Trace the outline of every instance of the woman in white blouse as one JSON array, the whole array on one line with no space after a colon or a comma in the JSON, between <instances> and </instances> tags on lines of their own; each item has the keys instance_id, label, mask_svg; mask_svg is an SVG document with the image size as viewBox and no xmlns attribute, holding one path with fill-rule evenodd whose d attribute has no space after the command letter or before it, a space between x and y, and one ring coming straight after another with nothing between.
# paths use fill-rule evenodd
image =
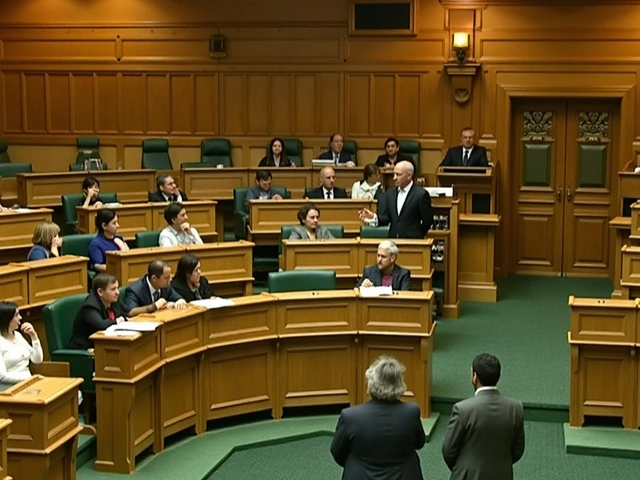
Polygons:
<instances>
[{"instance_id":1,"label":"woman in white blouse","mask_svg":"<svg viewBox=\"0 0 640 480\"><path fill-rule=\"evenodd\" d=\"M355 182L352 187L351 192L351 199L377 199L377 196L384 191L380 182L381 176L379 167L374 164L369 164L364 167L364 179Z\"/></svg>"},{"instance_id":2,"label":"woman in white blouse","mask_svg":"<svg viewBox=\"0 0 640 480\"><path fill-rule=\"evenodd\" d=\"M20 323L22 318L17 305L12 302L0 301L0 389L8 388L10 385L18 383L30 377L29 362L40 364L43 360L43 353L40 341L34 328L29 322ZM27 341L24 336L28 336L31 340L31 346Z\"/></svg>"}]
</instances>

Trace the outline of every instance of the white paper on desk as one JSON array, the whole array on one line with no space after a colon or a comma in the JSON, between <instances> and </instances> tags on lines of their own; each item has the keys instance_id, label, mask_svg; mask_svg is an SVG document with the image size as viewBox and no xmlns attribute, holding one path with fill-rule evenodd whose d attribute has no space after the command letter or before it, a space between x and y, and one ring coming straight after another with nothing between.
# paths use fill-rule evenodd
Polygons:
<instances>
[{"instance_id":1,"label":"white paper on desk","mask_svg":"<svg viewBox=\"0 0 640 480\"><path fill-rule=\"evenodd\" d=\"M139 332L127 330L117 330L113 329L113 326L109 326L104 332L105 336L110 336L129 337L137 335Z\"/></svg>"},{"instance_id":2,"label":"white paper on desk","mask_svg":"<svg viewBox=\"0 0 640 480\"><path fill-rule=\"evenodd\" d=\"M231 300L218 297L207 299L195 300L189 303L198 306L203 307L209 309L213 309L235 305L235 302Z\"/></svg>"},{"instance_id":3,"label":"white paper on desk","mask_svg":"<svg viewBox=\"0 0 640 480\"><path fill-rule=\"evenodd\" d=\"M157 322L147 321L143 321L141 322L123 322L116 324L114 324L107 328L107 331L120 331L143 332L154 331L161 324Z\"/></svg>"},{"instance_id":4,"label":"white paper on desk","mask_svg":"<svg viewBox=\"0 0 640 480\"><path fill-rule=\"evenodd\" d=\"M18 213L28 213L32 211L31 209L27 208L18 208L14 210L12 210Z\"/></svg>"},{"instance_id":5,"label":"white paper on desk","mask_svg":"<svg viewBox=\"0 0 640 480\"><path fill-rule=\"evenodd\" d=\"M373 287L360 287L360 296L366 298L370 297L389 296L393 294L392 286L381 286Z\"/></svg>"}]
</instances>

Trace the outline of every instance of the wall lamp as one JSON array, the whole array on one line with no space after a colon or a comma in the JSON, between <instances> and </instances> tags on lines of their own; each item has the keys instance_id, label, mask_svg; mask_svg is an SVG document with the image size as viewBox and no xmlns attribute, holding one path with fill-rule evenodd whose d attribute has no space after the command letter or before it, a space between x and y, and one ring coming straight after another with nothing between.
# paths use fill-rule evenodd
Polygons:
<instances>
[{"instance_id":1,"label":"wall lamp","mask_svg":"<svg viewBox=\"0 0 640 480\"><path fill-rule=\"evenodd\" d=\"M452 46L454 51L456 55L457 63L461 64L465 63L467 54L469 47L470 37L468 33L462 33L458 32L452 34Z\"/></svg>"}]
</instances>

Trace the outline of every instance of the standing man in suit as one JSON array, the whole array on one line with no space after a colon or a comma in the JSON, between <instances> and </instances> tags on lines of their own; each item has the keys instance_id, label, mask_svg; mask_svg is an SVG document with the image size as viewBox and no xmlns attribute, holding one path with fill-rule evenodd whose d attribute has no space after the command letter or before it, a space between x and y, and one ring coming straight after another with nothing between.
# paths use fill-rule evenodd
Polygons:
<instances>
[{"instance_id":1,"label":"standing man in suit","mask_svg":"<svg viewBox=\"0 0 640 480\"><path fill-rule=\"evenodd\" d=\"M327 200L338 199L346 199L348 198L346 190L335 186L336 173L333 167L323 167L320 172L319 179L320 177L321 186L313 189L309 189L306 193L306 198L311 199L323 199Z\"/></svg>"},{"instance_id":2,"label":"standing man in suit","mask_svg":"<svg viewBox=\"0 0 640 480\"><path fill-rule=\"evenodd\" d=\"M93 348L93 343L89 337L99 331L105 330L112 325L128 320L129 312L119 300L119 285L116 277L106 273L99 273L93 279L92 290L86 298L77 313L72 328L72 336L68 348L73 349L84 349Z\"/></svg>"},{"instance_id":3,"label":"standing man in suit","mask_svg":"<svg viewBox=\"0 0 640 480\"><path fill-rule=\"evenodd\" d=\"M186 194L180 190L172 176L168 175L159 175L156 179L157 191L149 194L149 202L183 202L188 201Z\"/></svg>"},{"instance_id":4,"label":"standing man in suit","mask_svg":"<svg viewBox=\"0 0 640 480\"><path fill-rule=\"evenodd\" d=\"M321 159L332 159L336 166L341 165L339 166L355 167L355 163L352 159L351 154L343 151L344 141L342 135L335 133L330 138L329 144L330 150L321 154L318 158Z\"/></svg>"},{"instance_id":5,"label":"standing man in suit","mask_svg":"<svg viewBox=\"0 0 640 480\"><path fill-rule=\"evenodd\" d=\"M442 453L445 461L451 472L451 480L513 480L513 465L523 456L525 445L523 406L521 402L501 395L496 386L500 378L501 368L499 360L491 354L480 354L474 358L472 365L472 381L475 391L474 397L461 401L454 405L442 447Z\"/></svg>"},{"instance_id":6,"label":"standing man in suit","mask_svg":"<svg viewBox=\"0 0 640 480\"><path fill-rule=\"evenodd\" d=\"M395 263L399 254L399 250L396 244L389 240L384 240L379 244L377 254L377 264L365 267L362 276L356 287L391 286L394 291L411 291L411 272Z\"/></svg>"},{"instance_id":7,"label":"standing man in suit","mask_svg":"<svg viewBox=\"0 0 640 480\"><path fill-rule=\"evenodd\" d=\"M365 208L359 212L359 219L375 226L390 225L389 238L424 238L433 223L433 212L429 193L423 188L413 182L414 170L413 165L407 161L399 161L394 167L394 180L396 188L389 190L381 199L378 205L378 213L376 214Z\"/></svg>"},{"instance_id":8,"label":"standing man in suit","mask_svg":"<svg viewBox=\"0 0 640 480\"><path fill-rule=\"evenodd\" d=\"M131 312L128 314L132 317L143 313L152 313L156 311L170 308L185 309L188 303L177 293L170 283L171 279L171 268L164 260L155 260L148 265L148 273L132 284L127 287L125 298L125 308Z\"/></svg>"},{"instance_id":9,"label":"standing man in suit","mask_svg":"<svg viewBox=\"0 0 640 480\"><path fill-rule=\"evenodd\" d=\"M400 400L406 389L403 379L405 367L394 358L383 356L375 360L365 373L368 392L372 399L367 403L342 410L330 450L335 462L344 468L342 480L376 479L393 480L419 480L423 478L417 451L425 445L425 434L420 417L420 408L414 403L405 403Z\"/></svg>"},{"instance_id":10,"label":"standing man in suit","mask_svg":"<svg viewBox=\"0 0 640 480\"><path fill-rule=\"evenodd\" d=\"M461 132L461 146L449 148L440 166L465 167L484 167L488 166L487 152L485 147L475 145L475 131L470 127L465 127Z\"/></svg>"}]
</instances>

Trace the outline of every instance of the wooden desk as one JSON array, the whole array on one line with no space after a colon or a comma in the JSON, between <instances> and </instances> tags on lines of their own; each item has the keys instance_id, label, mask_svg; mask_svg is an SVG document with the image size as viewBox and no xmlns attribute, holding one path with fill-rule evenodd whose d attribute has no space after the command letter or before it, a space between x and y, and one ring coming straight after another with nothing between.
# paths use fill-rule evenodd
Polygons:
<instances>
[{"instance_id":1,"label":"wooden desk","mask_svg":"<svg viewBox=\"0 0 640 480\"><path fill-rule=\"evenodd\" d=\"M13 210L7 209L0 212L0 260L4 263L12 261L20 261L25 260L29 249L33 246L32 239L36 226L42 222L52 220L52 216L53 210L41 208L29 210L24 209L18 210Z\"/></svg>"},{"instance_id":2,"label":"wooden desk","mask_svg":"<svg viewBox=\"0 0 640 480\"><path fill-rule=\"evenodd\" d=\"M458 263L458 289L460 299L470 301L497 302L497 285L494 278L494 265L495 237L496 231L500 224L501 216L493 214L459 214L459 227L460 231L458 247L459 254Z\"/></svg>"},{"instance_id":3,"label":"wooden desk","mask_svg":"<svg viewBox=\"0 0 640 480\"><path fill-rule=\"evenodd\" d=\"M640 425L640 390L638 386L640 367L639 359L640 335L638 311L640 300L627 300L576 298L571 296L568 303L571 308L571 327L568 337L571 353L570 426L575 427L582 427L586 415L592 415L621 418L624 428L636 430Z\"/></svg>"},{"instance_id":4,"label":"wooden desk","mask_svg":"<svg viewBox=\"0 0 640 480\"><path fill-rule=\"evenodd\" d=\"M205 200L233 200L233 189L253 186L255 183L253 178L249 179L248 168L207 168L183 169L183 180L185 192L189 198Z\"/></svg>"},{"instance_id":5,"label":"wooden desk","mask_svg":"<svg viewBox=\"0 0 640 480\"><path fill-rule=\"evenodd\" d=\"M8 467L7 448L10 425L14 422L10 419L3 418L5 419L0 419L0 480L10 480L13 478L8 475Z\"/></svg>"},{"instance_id":6,"label":"wooden desk","mask_svg":"<svg viewBox=\"0 0 640 480\"><path fill-rule=\"evenodd\" d=\"M29 267L19 265L15 265L0 266L0 290L2 293L2 300L8 301L16 303L20 307L24 307L28 305L28 275Z\"/></svg>"},{"instance_id":7,"label":"wooden desk","mask_svg":"<svg viewBox=\"0 0 640 480\"><path fill-rule=\"evenodd\" d=\"M297 214L301 207L311 202L307 200L292 200L270 201L251 200L249 206L250 222L249 233L250 240L260 244L278 244L282 225L298 225ZM320 209L320 218L321 224L328 225L335 224L344 226L345 236L355 236L359 234L361 223L358 217L358 212L365 208L376 211L377 200L313 200L312 203Z\"/></svg>"},{"instance_id":8,"label":"wooden desk","mask_svg":"<svg viewBox=\"0 0 640 480\"><path fill-rule=\"evenodd\" d=\"M612 219L609 223L610 228L615 229L616 237L614 250L613 254L614 258L613 263L614 261L613 277L614 289L611 296L613 298L622 298L621 285L620 286L622 271L622 247L631 243L629 238L631 226L631 218L618 216Z\"/></svg>"},{"instance_id":9,"label":"wooden desk","mask_svg":"<svg viewBox=\"0 0 640 480\"><path fill-rule=\"evenodd\" d=\"M197 434L204 431L207 420L269 409L275 418L280 418L284 407L364 402L366 398L364 372L371 361L383 354L393 355L405 365L406 400L418 403L425 418L430 416L431 355L434 326L431 316L433 292L401 292L391 297L368 299L359 297L357 289L340 291L300 292L237 298L233 306L208 311L192 306L186 311L165 311L143 316L138 320L161 322L156 331L129 337L107 337L102 332L92 336L96 353L96 382L98 422L96 470L130 474L135 468L135 455L148 448L157 453L164 448L164 438L183 429L193 429ZM326 315L308 315L311 309L321 309Z\"/></svg>"},{"instance_id":10,"label":"wooden desk","mask_svg":"<svg viewBox=\"0 0 640 480\"><path fill-rule=\"evenodd\" d=\"M164 218L164 212L169 203L136 203L134 204L126 204L110 207L117 212L120 227L119 232L126 240L133 240L136 233L143 231L162 230L168 225ZM208 240L215 240L217 236L216 229L215 208L216 202L210 201L183 202L187 210L190 224L197 229L202 238ZM95 224L95 219L98 209L93 207L86 207L76 206L78 218L78 232L83 233L92 233L96 231Z\"/></svg>"},{"instance_id":11,"label":"wooden desk","mask_svg":"<svg viewBox=\"0 0 640 480\"><path fill-rule=\"evenodd\" d=\"M19 267L28 268L28 303L31 308L45 305L61 297L88 292L88 279L87 272L88 258L69 255L65 255L60 257L13 264Z\"/></svg>"},{"instance_id":12,"label":"wooden desk","mask_svg":"<svg viewBox=\"0 0 640 480\"><path fill-rule=\"evenodd\" d=\"M10 207L17 203L17 182L15 177L0 177L0 196L1 204L7 207Z\"/></svg>"},{"instance_id":13,"label":"wooden desk","mask_svg":"<svg viewBox=\"0 0 640 480\"><path fill-rule=\"evenodd\" d=\"M43 377L36 375L0 393L0 417L13 419L7 443L9 475L17 479L75 479L77 437L82 429L78 424L78 388L83 380L72 378Z\"/></svg>"},{"instance_id":14,"label":"wooden desk","mask_svg":"<svg viewBox=\"0 0 640 480\"><path fill-rule=\"evenodd\" d=\"M339 285L343 288L350 288L354 286L357 279L362 273L364 268L377 263L377 250L381 239L340 239L321 241L283 240L283 252L281 266L284 270L309 269L320 270L331 270L336 272ZM411 271L413 288L423 291L430 291L433 272L431 265L431 248L433 243L433 239L393 239L401 252L397 264Z\"/></svg>"},{"instance_id":15,"label":"wooden desk","mask_svg":"<svg viewBox=\"0 0 640 480\"><path fill-rule=\"evenodd\" d=\"M107 252L107 272L117 277L122 285L129 285L147 273L148 264L155 259L163 259L171 265L173 273L176 273L178 259L187 254L193 254L200 258L202 273L212 285L217 295L228 296L251 295L253 278L252 273L252 253L253 243L244 241L172 247L159 247L132 249L125 252L121 251Z\"/></svg>"},{"instance_id":16,"label":"wooden desk","mask_svg":"<svg viewBox=\"0 0 640 480\"><path fill-rule=\"evenodd\" d=\"M68 172L50 173L40 173L20 174L16 175L18 202L21 206L34 207L53 207L61 205L61 195L80 193L82 181L89 174L85 172ZM119 201L123 203L146 202L148 198L148 193L156 190L155 178L156 170L136 170L92 171L90 175L98 178L102 192L117 192Z\"/></svg>"}]
</instances>

